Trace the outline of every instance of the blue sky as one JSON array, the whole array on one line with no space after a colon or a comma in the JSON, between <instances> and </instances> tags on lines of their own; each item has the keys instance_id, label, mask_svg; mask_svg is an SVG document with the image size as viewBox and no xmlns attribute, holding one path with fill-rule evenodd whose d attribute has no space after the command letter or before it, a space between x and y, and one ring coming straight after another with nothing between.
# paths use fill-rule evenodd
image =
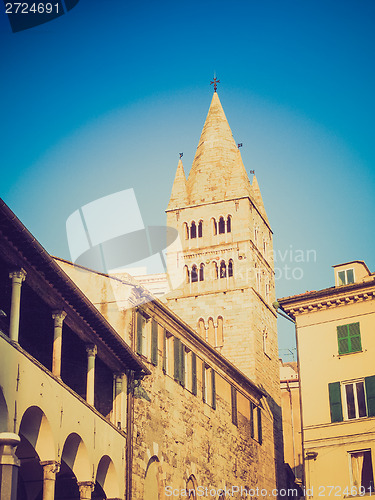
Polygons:
<instances>
[{"instance_id":1,"label":"blue sky","mask_svg":"<svg viewBox=\"0 0 375 500\"><path fill-rule=\"evenodd\" d=\"M236 1L142 2L80 0L77 6L62 17L41 26L13 34L3 10L0 15L2 93L1 168L1 196L49 252L69 259L65 228L66 218L83 204L125 188L135 189L145 225L163 224L179 152L184 152L184 169L188 173L213 93L209 83L215 71L221 82L218 92L236 141L244 143L241 152L247 170L255 169L273 231L278 270L277 291L278 297L333 285L332 265L355 259L365 260L371 271L375 271L374 239L375 89L375 3L371 0ZM293 347L293 331L284 325L280 327L280 348ZM295 262L298 249L302 251L306 262Z\"/></svg>"}]
</instances>

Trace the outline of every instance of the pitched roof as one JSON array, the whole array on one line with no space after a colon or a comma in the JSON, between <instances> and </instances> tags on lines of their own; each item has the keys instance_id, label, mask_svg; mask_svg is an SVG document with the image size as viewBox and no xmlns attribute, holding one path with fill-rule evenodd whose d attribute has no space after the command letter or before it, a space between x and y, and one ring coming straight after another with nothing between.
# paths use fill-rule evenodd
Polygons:
<instances>
[{"instance_id":1,"label":"pitched roof","mask_svg":"<svg viewBox=\"0 0 375 500\"><path fill-rule=\"evenodd\" d=\"M187 189L190 206L202 202L222 201L228 199L250 196L250 183L238 148L235 142L217 93L215 92L213 96L194 159L187 183Z\"/></svg>"}]
</instances>

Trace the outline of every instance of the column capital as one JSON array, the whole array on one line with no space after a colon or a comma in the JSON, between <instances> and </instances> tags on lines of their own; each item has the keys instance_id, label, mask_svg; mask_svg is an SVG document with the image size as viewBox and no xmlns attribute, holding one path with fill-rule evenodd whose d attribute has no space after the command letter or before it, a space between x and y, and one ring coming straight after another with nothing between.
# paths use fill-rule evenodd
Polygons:
<instances>
[{"instance_id":1,"label":"column capital","mask_svg":"<svg viewBox=\"0 0 375 500\"><path fill-rule=\"evenodd\" d=\"M52 318L54 321L54 326L58 327L62 327L63 323L64 320L67 314L64 310L61 310L57 311L53 311L52 314Z\"/></svg>"},{"instance_id":2,"label":"column capital","mask_svg":"<svg viewBox=\"0 0 375 500\"><path fill-rule=\"evenodd\" d=\"M95 486L95 482L93 481L80 481L82 482L77 482L77 483L79 490L80 496L80 500L90 500L91 498L91 494L94 490Z\"/></svg>"},{"instance_id":3,"label":"column capital","mask_svg":"<svg viewBox=\"0 0 375 500\"><path fill-rule=\"evenodd\" d=\"M13 280L13 282L20 283L22 283L25 279L27 274L25 270L22 267L21 269L15 270L9 273L9 278Z\"/></svg>"},{"instance_id":4,"label":"column capital","mask_svg":"<svg viewBox=\"0 0 375 500\"><path fill-rule=\"evenodd\" d=\"M54 460L51 460L47 461L40 461L40 464L43 468L44 479L50 479L54 480L55 479L55 475L59 472L60 468L60 462Z\"/></svg>"},{"instance_id":5,"label":"column capital","mask_svg":"<svg viewBox=\"0 0 375 500\"><path fill-rule=\"evenodd\" d=\"M88 356L93 356L94 358L97 354L97 346L95 345L88 345L87 344L86 349Z\"/></svg>"},{"instance_id":6,"label":"column capital","mask_svg":"<svg viewBox=\"0 0 375 500\"><path fill-rule=\"evenodd\" d=\"M18 467L20 466L20 462L15 453L15 448L19 445L21 441L20 437L16 434L8 432L0 433L0 465L12 465Z\"/></svg>"}]
</instances>

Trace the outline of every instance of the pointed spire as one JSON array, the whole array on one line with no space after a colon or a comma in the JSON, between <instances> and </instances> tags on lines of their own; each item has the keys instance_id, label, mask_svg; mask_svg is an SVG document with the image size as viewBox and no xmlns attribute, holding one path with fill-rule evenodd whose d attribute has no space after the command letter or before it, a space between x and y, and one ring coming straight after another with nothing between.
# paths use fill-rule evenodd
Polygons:
<instances>
[{"instance_id":1,"label":"pointed spire","mask_svg":"<svg viewBox=\"0 0 375 500\"><path fill-rule=\"evenodd\" d=\"M188 201L186 183L186 178L182 161L180 156L177 168L170 199L167 210L170 210L182 207L187 205Z\"/></svg>"},{"instance_id":2,"label":"pointed spire","mask_svg":"<svg viewBox=\"0 0 375 500\"><path fill-rule=\"evenodd\" d=\"M204 202L221 201L226 199L237 198L250 195L250 183L238 148L235 142L217 93L214 92L208 114L205 122L191 170L187 182L187 188L190 204L194 204Z\"/></svg>"},{"instance_id":3,"label":"pointed spire","mask_svg":"<svg viewBox=\"0 0 375 500\"><path fill-rule=\"evenodd\" d=\"M259 211L269 226L269 223L265 209L260 190L258 182L256 178L255 174L254 174L251 186L252 195L256 205Z\"/></svg>"}]
</instances>

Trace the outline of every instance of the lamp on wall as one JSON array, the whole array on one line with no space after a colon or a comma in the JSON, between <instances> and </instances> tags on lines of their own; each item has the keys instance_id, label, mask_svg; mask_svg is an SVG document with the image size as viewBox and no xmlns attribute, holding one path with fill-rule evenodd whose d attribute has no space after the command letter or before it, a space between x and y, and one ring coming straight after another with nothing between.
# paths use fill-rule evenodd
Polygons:
<instances>
[{"instance_id":1,"label":"lamp on wall","mask_svg":"<svg viewBox=\"0 0 375 500\"><path fill-rule=\"evenodd\" d=\"M318 452L311 451L307 451L306 453L306 457L304 457L308 460L316 460L317 456L318 456Z\"/></svg>"}]
</instances>

